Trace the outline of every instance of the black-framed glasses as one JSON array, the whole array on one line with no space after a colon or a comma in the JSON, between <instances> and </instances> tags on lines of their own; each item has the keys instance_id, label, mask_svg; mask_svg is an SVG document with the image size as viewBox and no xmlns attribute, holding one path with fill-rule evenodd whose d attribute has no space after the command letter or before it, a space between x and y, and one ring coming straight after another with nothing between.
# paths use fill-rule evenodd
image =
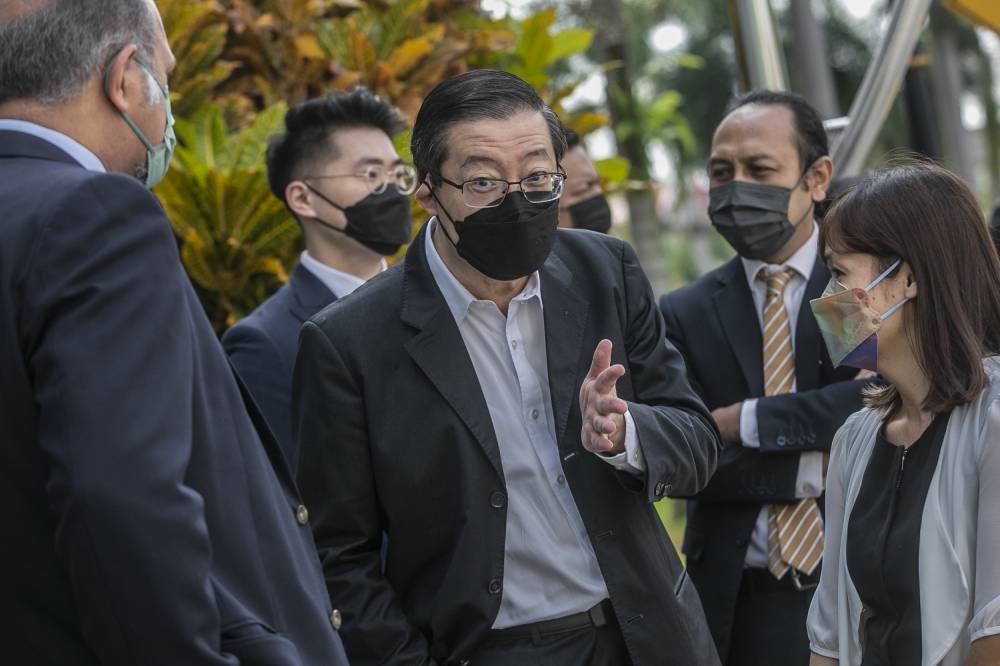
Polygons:
<instances>
[{"instance_id":1,"label":"black-framed glasses","mask_svg":"<svg viewBox=\"0 0 1000 666\"><path fill-rule=\"evenodd\" d=\"M411 195L417 189L417 173L414 167L407 165L397 165L387 168L380 165L372 165L367 167L362 171L350 174L343 174L308 176L303 177L303 180L315 180L345 178L358 178L364 180L372 194L382 194L391 182L402 195Z\"/></svg>"},{"instance_id":2,"label":"black-framed glasses","mask_svg":"<svg viewBox=\"0 0 1000 666\"><path fill-rule=\"evenodd\" d=\"M501 179L477 178L456 183L442 176L442 181L462 191L465 205L474 208L487 208L499 206L504 200L512 185L516 185L526 200L532 203L543 203L557 200L561 195L566 174L561 172L536 172L517 181L508 181Z\"/></svg>"}]
</instances>

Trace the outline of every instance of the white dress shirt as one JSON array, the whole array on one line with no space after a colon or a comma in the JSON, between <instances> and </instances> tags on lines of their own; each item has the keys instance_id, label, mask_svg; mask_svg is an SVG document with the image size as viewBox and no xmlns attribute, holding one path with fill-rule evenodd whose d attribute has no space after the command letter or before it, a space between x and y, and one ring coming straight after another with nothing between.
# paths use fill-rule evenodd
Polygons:
<instances>
[{"instance_id":1,"label":"white dress shirt","mask_svg":"<svg viewBox=\"0 0 1000 666\"><path fill-rule=\"evenodd\" d=\"M300 254L300 264L318 279L339 299L348 295L364 284L367 280L329 266L312 257L307 250ZM387 265L384 259L381 265L380 272L386 270Z\"/></svg>"},{"instance_id":2,"label":"white dress shirt","mask_svg":"<svg viewBox=\"0 0 1000 666\"><path fill-rule=\"evenodd\" d=\"M523 291L511 300L506 318L493 301L476 299L451 273L437 252L432 240L437 221L431 220L425 239L429 268L457 324L476 373L493 424L501 456L507 494L507 510L502 601L493 628L499 629L560 617L587 610L609 596L597 559L565 476L558 452L548 374L541 280L538 272L531 275ZM630 461L644 463L640 455L629 459L640 450L632 416L626 414L626 439L632 447L614 458L599 457L618 468L638 470Z\"/></svg>"},{"instance_id":3,"label":"white dress shirt","mask_svg":"<svg viewBox=\"0 0 1000 666\"><path fill-rule=\"evenodd\" d=\"M790 268L794 271L782 294L791 328L792 342L794 350L798 315L803 304L804 293L818 254L818 226L814 223L813 231L807 242L779 267L770 268ZM800 498L821 496L824 486L822 467L823 452L801 452L796 483L796 496ZM745 560L746 566L766 568L768 560L768 507L764 506L758 515ZM766 282L757 278L762 268L769 266L764 261L741 258L747 280L753 297L759 325L763 331L763 313L766 295ZM750 399L743 402L740 418L740 436L743 446L750 448L760 448L760 443L756 410L758 399ZM797 390L793 379L792 393Z\"/></svg>"},{"instance_id":4,"label":"white dress shirt","mask_svg":"<svg viewBox=\"0 0 1000 666\"><path fill-rule=\"evenodd\" d=\"M102 172L106 171L104 166L94 153L78 142L70 137L57 131L26 121L10 119L0 119L0 130L8 130L21 132L45 140L65 152L87 170Z\"/></svg>"}]
</instances>

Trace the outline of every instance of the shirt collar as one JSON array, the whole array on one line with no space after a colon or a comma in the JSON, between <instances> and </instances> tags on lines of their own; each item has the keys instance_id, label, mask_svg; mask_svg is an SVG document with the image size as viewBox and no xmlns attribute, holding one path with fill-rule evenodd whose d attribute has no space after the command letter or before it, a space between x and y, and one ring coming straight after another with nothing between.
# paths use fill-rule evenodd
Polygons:
<instances>
[{"instance_id":1,"label":"shirt collar","mask_svg":"<svg viewBox=\"0 0 1000 666\"><path fill-rule=\"evenodd\" d=\"M338 298L344 298L366 282L366 280L349 273L336 269L325 264L312 257L307 251L303 251L300 257L300 263L316 277ZM379 272L386 270L387 264L383 259Z\"/></svg>"},{"instance_id":2,"label":"shirt collar","mask_svg":"<svg viewBox=\"0 0 1000 666\"><path fill-rule=\"evenodd\" d=\"M808 281L813 269L818 253L818 238L819 228L817 223L813 221L813 230L808 240L788 259L778 268L791 268L804 279ZM770 265L761 260L753 260L741 257L747 281L752 288L762 268Z\"/></svg>"},{"instance_id":3,"label":"shirt collar","mask_svg":"<svg viewBox=\"0 0 1000 666\"><path fill-rule=\"evenodd\" d=\"M464 320L472 303L478 301L455 277L447 267L437 251L432 239L434 230L437 225L437 219L432 217L427 227L425 238L425 251L431 272L457 324L461 324ZM526 301L537 297L541 305L539 272L535 271L530 277L524 289L512 300L517 301Z\"/></svg>"},{"instance_id":4,"label":"shirt collar","mask_svg":"<svg viewBox=\"0 0 1000 666\"><path fill-rule=\"evenodd\" d=\"M104 166L94 153L78 142L65 134L31 122L13 119L0 119L0 130L7 130L21 132L47 141L66 153L86 169L91 171L102 172L106 171Z\"/></svg>"}]
</instances>

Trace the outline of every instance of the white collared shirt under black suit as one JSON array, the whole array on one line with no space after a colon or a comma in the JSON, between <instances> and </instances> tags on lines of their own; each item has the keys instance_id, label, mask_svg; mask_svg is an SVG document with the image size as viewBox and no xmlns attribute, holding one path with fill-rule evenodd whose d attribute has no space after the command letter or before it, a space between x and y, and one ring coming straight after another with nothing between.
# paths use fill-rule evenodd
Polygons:
<instances>
[{"instance_id":1,"label":"white collared shirt under black suit","mask_svg":"<svg viewBox=\"0 0 1000 666\"><path fill-rule=\"evenodd\" d=\"M447 279L434 273L435 255L423 227L403 262L315 316L304 326L294 385L293 416L298 423L299 481L312 506L316 537L329 588L345 615L342 632L352 664L459 664L473 655L492 630L585 609L607 593L633 664L693 664L712 648L697 599L650 501L671 493L697 493L714 469L719 440L707 413L688 385L680 355L665 341L662 320L633 251L621 241L585 231L559 231L552 254L511 307L507 320L483 301L447 297ZM602 337L614 342L613 362L627 366L617 392L629 405L628 423L641 450L638 471L628 459L615 466L582 448L578 392ZM533 597L532 576L553 568L545 557L576 550L564 565L577 582L552 598ZM551 521L552 534L533 551L508 532L512 518L530 533L524 499L534 503L539 522ZM502 396L480 382L484 372L513 387ZM540 325L545 333L523 349L523 333ZM382 531L389 537L384 576L379 570ZM495 419L508 419L519 402L521 422L495 427Z\"/></svg>"}]
</instances>

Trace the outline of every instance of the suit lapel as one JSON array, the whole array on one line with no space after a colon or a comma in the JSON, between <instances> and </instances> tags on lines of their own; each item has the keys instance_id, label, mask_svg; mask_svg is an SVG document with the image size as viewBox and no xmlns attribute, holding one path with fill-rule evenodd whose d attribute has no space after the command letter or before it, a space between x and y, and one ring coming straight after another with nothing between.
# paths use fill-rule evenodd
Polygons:
<instances>
[{"instance_id":1,"label":"suit lapel","mask_svg":"<svg viewBox=\"0 0 1000 666\"><path fill-rule=\"evenodd\" d=\"M829 273L822 259L818 257L812 271L801 301L796 327L796 378L797 390L801 391L818 388L820 384L820 370L822 338L810 306L809 301L820 296L830 277Z\"/></svg>"},{"instance_id":2,"label":"suit lapel","mask_svg":"<svg viewBox=\"0 0 1000 666\"><path fill-rule=\"evenodd\" d=\"M416 333L404 346L415 362L473 435L501 479L503 474L499 448L494 428L475 370L455 320L434 280L428 264L424 247L428 224L425 224L410 246L405 259L401 319L407 324L417 329Z\"/></svg>"},{"instance_id":3,"label":"suit lapel","mask_svg":"<svg viewBox=\"0 0 1000 666\"><path fill-rule=\"evenodd\" d=\"M764 391L763 380L762 336L752 295L744 273L739 257L735 257L720 276L720 287L713 295L714 306L723 331L736 357L752 397L762 396Z\"/></svg>"},{"instance_id":4,"label":"suit lapel","mask_svg":"<svg viewBox=\"0 0 1000 666\"><path fill-rule=\"evenodd\" d=\"M322 281L300 263L295 268L289 282L294 298L289 309L292 315L300 322L304 322L325 307L337 299L336 295L325 286Z\"/></svg>"},{"instance_id":5,"label":"suit lapel","mask_svg":"<svg viewBox=\"0 0 1000 666\"><path fill-rule=\"evenodd\" d=\"M264 418L255 400L231 360L227 355L227 360L234 379L238 387L248 413L276 475L287 487L297 493L297 487L290 470L289 464L269 425Z\"/></svg>"},{"instance_id":6,"label":"suit lapel","mask_svg":"<svg viewBox=\"0 0 1000 666\"><path fill-rule=\"evenodd\" d=\"M555 422L556 441L561 442L566 429L569 415L577 399L577 392L582 378L580 374L589 368L589 363L581 363L581 356L585 328L588 318L588 304L582 297L571 289L572 274L562 261L553 252L540 271L549 383Z\"/></svg>"}]
</instances>

